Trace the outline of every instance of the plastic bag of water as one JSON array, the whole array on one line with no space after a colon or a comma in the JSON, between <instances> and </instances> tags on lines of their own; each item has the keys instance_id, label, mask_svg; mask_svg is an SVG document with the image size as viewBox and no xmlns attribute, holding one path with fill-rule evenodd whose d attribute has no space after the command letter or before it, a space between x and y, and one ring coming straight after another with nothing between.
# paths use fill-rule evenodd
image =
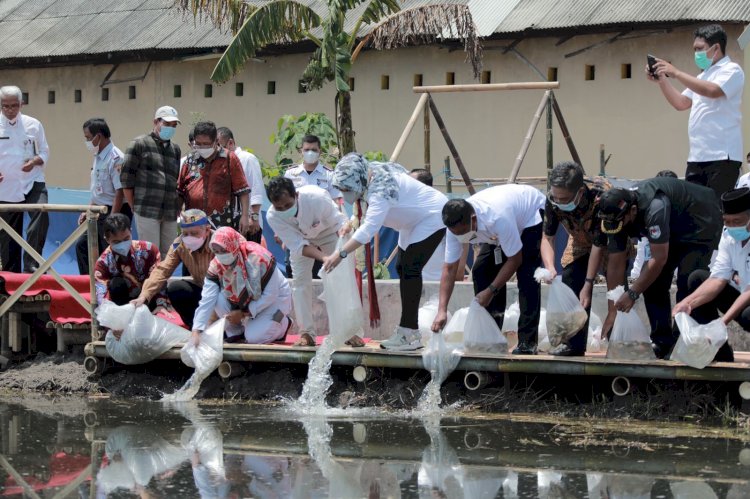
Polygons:
<instances>
[{"instance_id":1,"label":"plastic bag of water","mask_svg":"<svg viewBox=\"0 0 750 499\"><path fill-rule=\"evenodd\" d=\"M721 319L717 319L707 324L702 325L697 323L694 319L684 312L680 312L674 318L680 332L680 335L675 345L671 358L698 369L702 369L712 362L717 352L726 342L728 338L727 328Z\"/></svg>"},{"instance_id":2,"label":"plastic bag of water","mask_svg":"<svg viewBox=\"0 0 750 499\"><path fill-rule=\"evenodd\" d=\"M494 319L484 307L482 307L475 298L471 303L468 310L468 316L465 323L464 336L464 344L466 352L491 353L506 353L508 347L507 340L502 334Z\"/></svg>"},{"instance_id":3,"label":"plastic bag of water","mask_svg":"<svg viewBox=\"0 0 750 499\"><path fill-rule=\"evenodd\" d=\"M582 329L588 319L588 315L572 289L562 282L562 276L557 276L549 286L547 301L546 328L550 344L553 348L570 339ZM534 277L539 282L547 282L551 277L551 271L541 267L535 270Z\"/></svg>"},{"instance_id":4,"label":"plastic bag of water","mask_svg":"<svg viewBox=\"0 0 750 499\"><path fill-rule=\"evenodd\" d=\"M628 312L617 312L609 341L606 358L611 359L620 359L637 360L656 359L651 343L649 331L634 309ZM624 286L619 286L607 293L607 299L617 301L624 292Z\"/></svg>"}]
</instances>

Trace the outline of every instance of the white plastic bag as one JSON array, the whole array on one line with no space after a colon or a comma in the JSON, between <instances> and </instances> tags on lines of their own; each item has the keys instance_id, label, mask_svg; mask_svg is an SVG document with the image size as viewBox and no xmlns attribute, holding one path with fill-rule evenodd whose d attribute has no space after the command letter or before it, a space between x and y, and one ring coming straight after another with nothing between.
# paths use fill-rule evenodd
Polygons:
<instances>
[{"instance_id":1,"label":"white plastic bag","mask_svg":"<svg viewBox=\"0 0 750 499\"><path fill-rule=\"evenodd\" d=\"M507 308L504 314L504 319L503 323L502 332L517 332L518 328L518 322L520 315L520 307L517 299L511 306Z\"/></svg>"},{"instance_id":2,"label":"white plastic bag","mask_svg":"<svg viewBox=\"0 0 750 499\"><path fill-rule=\"evenodd\" d=\"M720 318L704 325L699 324L691 317L682 311L675 316L675 321L681 334L675 345L671 358L698 369L702 369L712 362L717 352L726 342L728 338L727 327Z\"/></svg>"},{"instance_id":3,"label":"white plastic bag","mask_svg":"<svg viewBox=\"0 0 750 499\"><path fill-rule=\"evenodd\" d=\"M468 315L465 323L464 338L464 349L467 352L484 353L507 353L507 340L502 334L494 319L485 308L480 305L474 298L469 306Z\"/></svg>"},{"instance_id":4,"label":"white plastic bag","mask_svg":"<svg viewBox=\"0 0 750 499\"><path fill-rule=\"evenodd\" d=\"M602 328L603 326L601 320L598 315L592 312L590 317L587 352L595 353L606 352L609 343L607 339L602 337Z\"/></svg>"},{"instance_id":5,"label":"white plastic bag","mask_svg":"<svg viewBox=\"0 0 750 499\"><path fill-rule=\"evenodd\" d=\"M362 325L363 310L355 275L356 263L354 258L344 258L337 267L327 273L321 269L318 276L323 280L324 296L329 326L329 340L341 345L352 336L360 332ZM340 252L348 238L340 237L336 247L336 252Z\"/></svg>"},{"instance_id":6,"label":"white plastic bag","mask_svg":"<svg viewBox=\"0 0 750 499\"><path fill-rule=\"evenodd\" d=\"M447 323L442 333L446 338L446 342L451 343L464 344L464 333L469 312L469 307L465 307L456 311Z\"/></svg>"},{"instance_id":7,"label":"white plastic bag","mask_svg":"<svg viewBox=\"0 0 750 499\"><path fill-rule=\"evenodd\" d=\"M629 312L617 312L611 334L609 338L609 346L607 350L606 359L620 359L637 360L656 359L651 343L649 331L634 309ZM619 286L607 293L607 298L616 302L624 292L624 286Z\"/></svg>"},{"instance_id":8,"label":"white plastic bag","mask_svg":"<svg viewBox=\"0 0 750 499\"><path fill-rule=\"evenodd\" d=\"M422 342L423 346L428 344L429 340L433 335L431 328L438 311L439 298L436 294L430 297L418 311L418 328L421 334ZM448 311L447 320L451 321L452 314Z\"/></svg>"},{"instance_id":9,"label":"white plastic bag","mask_svg":"<svg viewBox=\"0 0 750 499\"><path fill-rule=\"evenodd\" d=\"M117 362L128 365L141 364L152 361L176 345L185 342L190 336L190 332L160 317L154 316L146 305L136 308L131 305L118 306L111 302L105 301L97 308L97 319L101 325L112 330L123 330L119 341L110 330L105 337L105 345L108 353Z\"/></svg>"},{"instance_id":10,"label":"white plastic bag","mask_svg":"<svg viewBox=\"0 0 750 499\"><path fill-rule=\"evenodd\" d=\"M572 289L562 282L562 276L557 276L549 286L547 301L546 327L550 345L555 347L570 339L582 329L588 319L588 315ZM538 282L547 282L551 277L550 271L545 268L541 267L536 269L534 276Z\"/></svg>"},{"instance_id":11,"label":"white plastic bag","mask_svg":"<svg viewBox=\"0 0 750 499\"><path fill-rule=\"evenodd\" d=\"M431 380L425 388L418 403L418 410L424 412L434 412L439 408L441 400L440 393L440 386L456 367L460 360L462 353L461 344L447 343L445 335L441 333L433 333L422 353L423 364L425 369L431 373Z\"/></svg>"},{"instance_id":12,"label":"white plastic bag","mask_svg":"<svg viewBox=\"0 0 750 499\"><path fill-rule=\"evenodd\" d=\"M547 311L543 307L540 311L540 319L538 329L538 340L537 351L543 353L547 352L552 349L548 336L547 332L546 321L546 317Z\"/></svg>"},{"instance_id":13,"label":"white plastic bag","mask_svg":"<svg viewBox=\"0 0 750 499\"><path fill-rule=\"evenodd\" d=\"M214 323L201 333L198 347L189 340L180 351L181 359L187 366L195 368L195 372L179 390L172 394L163 396L162 401L182 401L191 400L197 393L203 380L209 376L219 365L223 359L223 342L225 326L225 319L220 319Z\"/></svg>"}]
</instances>

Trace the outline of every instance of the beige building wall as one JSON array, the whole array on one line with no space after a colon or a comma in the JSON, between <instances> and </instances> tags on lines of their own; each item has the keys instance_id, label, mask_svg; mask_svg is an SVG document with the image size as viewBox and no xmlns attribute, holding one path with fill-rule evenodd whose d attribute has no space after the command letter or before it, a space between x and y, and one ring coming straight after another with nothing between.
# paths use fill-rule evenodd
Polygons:
<instances>
[{"instance_id":1,"label":"beige building wall","mask_svg":"<svg viewBox=\"0 0 750 499\"><path fill-rule=\"evenodd\" d=\"M333 116L334 91L332 85L318 92L298 93L298 82L308 55L287 55L250 62L239 76L225 85L212 87L213 97L203 96L215 60L155 62L143 82L109 85L109 101L102 102L100 85L111 66L99 65L2 71L2 84L18 84L31 97L24 112L43 121L52 153L47 176L49 185L73 188L87 188L91 161L82 142L81 125L88 117L105 116L112 129L114 141L123 151L134 136L150 131L154 109L167 103L177 108L184 123L177 136L181 146L186 147L188 125L202 116L233 129L239 143L269 160L275 155L269 140L281 115L317 111ZM692 55L692 28L681 28L674 31L604 44L571 57L564 56L609 38L613 34L577 36L556 47L557 38L526 39L516 47L544 73L556 66L561 88L555 92L585 168L592 174L599 171L599 144L604 144L611 157L607 170L609 174L640 179L668 167L683 175L687 152L687 112L676 112L663 98L657 86L646 80L643 71L647 52L672 61L677 67L697 74ZM455 84L474 83L463 53L431 46L386 52L365 51L354 65L353 115L358 150L381 150L390 154L419 97L411 91L415 74L422 74L424 85L444 84L447 72L455 72ZM443 94L433 96L472 178L508 176L543 91L516 91ZM539 81L538 75L511 53L503 54L501 48L507 42L487 42L483 69L491 72L491 82ZM546 159L543 118L521 172L522 176L545 176ZM408 168L422 166L423 150L421 119L399 159ZM445 183L439 172L449 152L433 120L431 145L433 170L438 184ZM728 54L737 62L750 62L739 50L736 39L742 29L730 25ZM147 63L122 65L111 78L118 79L141 75ZM554 160L570 159L563 139L556 126L554 138ZM244 97L235 96L235 83L244 83ZM622 78L623 64L631 64L631 78ZM594 80L586 81L586 65L594 67ZM389 75L389 90L381 89L382 75ZM276 95L267 95L268 82L275 81ZM174 85L181 85L181 98L173 97ZM74 92L81 89L82 102L74 103ZM48 104L48 91L55 91L55 104ZM128 98L129 86L135 86L135 99ZM750 130L747 118L743 129Z\"/></svg>"}]
</instances>

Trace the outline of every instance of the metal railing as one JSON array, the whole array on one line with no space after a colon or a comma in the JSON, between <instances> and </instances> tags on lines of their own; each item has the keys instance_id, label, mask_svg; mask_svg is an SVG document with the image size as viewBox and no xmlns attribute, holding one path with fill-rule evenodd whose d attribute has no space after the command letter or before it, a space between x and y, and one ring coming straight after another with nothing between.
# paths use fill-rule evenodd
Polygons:
<instances>
[{"instance_id":1,"label":"metal railing","mask_svg":"<svg viewBox=\"0 0 750 499\"><path fill-rule=\"evenodd\" d=\"M95 282L93 274L99 252L97 223L100 215L106 214L109 209L105 206L42 204L0 204L0 213L15 212L53 212L86 213L86 222L79 225L46 260L27 243L20 233L19 235L4 219L0 218L0 231L4 231L32 257L39 263L38 269L11 294L0 306L0 317L4 316L23 295L29 289L47 272L90 314L92 339L97 340L97 326L94 312L97 305ZM88 301L51 266L83 235L87 233L90 288L90 300Z\"/></svg>"}]
</instances>

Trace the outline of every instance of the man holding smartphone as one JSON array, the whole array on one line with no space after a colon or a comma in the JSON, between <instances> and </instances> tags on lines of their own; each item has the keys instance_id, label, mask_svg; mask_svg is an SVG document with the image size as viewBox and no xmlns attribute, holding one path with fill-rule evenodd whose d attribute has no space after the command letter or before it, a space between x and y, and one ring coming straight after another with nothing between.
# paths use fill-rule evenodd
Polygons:
<instances>
[{"instance_id":1,"label":"man holding smartphone","mask_svg":"<svg viewBox=\"0 0 750 499\"><path fill-rule=\"evenodd\" d=\"M688 130L690 147L684 180L709 187L716 193L717 201L722 194L735 186L742 161L742 144L741 103L744 75L742 68L726 55L727 34L720 25L701 26L695 30L693 44L695 64L703 71L696 77L678 69L668 62L657 58L652 68L646 67L647 79L657 83L668 102L679 111L691 109ZM681 94L667 78L675 79L687 88Z\"/></svg>"}]
</instances>

